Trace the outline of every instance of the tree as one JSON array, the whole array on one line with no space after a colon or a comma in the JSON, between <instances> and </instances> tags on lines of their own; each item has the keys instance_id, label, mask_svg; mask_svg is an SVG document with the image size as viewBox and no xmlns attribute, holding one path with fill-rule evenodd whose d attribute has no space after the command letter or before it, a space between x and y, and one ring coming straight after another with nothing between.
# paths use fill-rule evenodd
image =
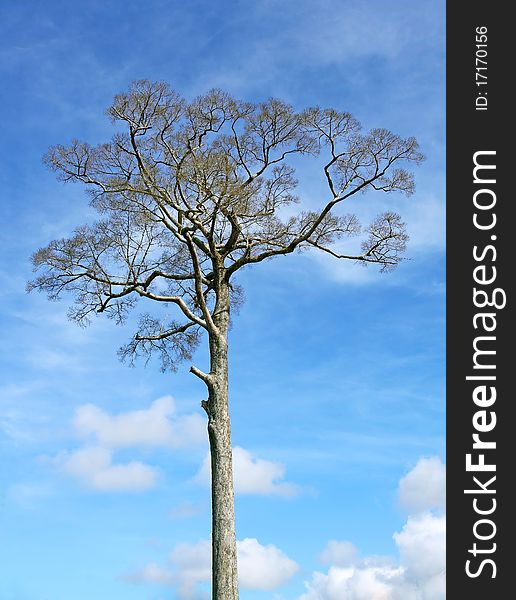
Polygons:
<instances>
[{"instance_id":1,"label":"tree","mask_svg":"<svg viewBox=\"0 0 516 600\"><path fill-rule=\"evenodd\" d=\"M164 83L136 81L127 92L116 96L108 113L118 130L110 142L96 146L74 140L70 145L51 147L44 160L64 180L86 183L92 205L102 216L97 222L78 227L70 238L56 240L34 254L31 261L40 273L27 287L47 292L50 299L58 299L66 291L76 299L69 313L72 319L85 325L93 313L103 313L122 324L139 298L173 308L178 318L165 322L159 310L141 315L138 331L119 352L123 360L159 354L163 370L175 370L179 361L189 359L204 335L208 338L210 365L206 372L193 365L189 370L206 384L208 397L200 403L207 414L212 476L212 587L214 600L234 600L238 598L230 419L228 403L228 333L231 309L238 301L240 291L233 277L243 267L311 247L345 260L378 264L383 272L394 268L401 259L408 238L399 214L384 212L365 229L360 251L354 255L340 254L333 242L362 232L358 219L352 214L336 214L335 209L352 196L367 190L413 192L413 177L403 166L423 160L415 140L401 138L382 128L362 135L359 123L349 113L316 107L297 112L289 105L274 98L260 104L240 102L220 90L213 90L188 103ZM297 183L291 159L297 155L317 156L324 154L320 169L328 191L316 210L293 210Z\"/></svg>"}]
</instances>

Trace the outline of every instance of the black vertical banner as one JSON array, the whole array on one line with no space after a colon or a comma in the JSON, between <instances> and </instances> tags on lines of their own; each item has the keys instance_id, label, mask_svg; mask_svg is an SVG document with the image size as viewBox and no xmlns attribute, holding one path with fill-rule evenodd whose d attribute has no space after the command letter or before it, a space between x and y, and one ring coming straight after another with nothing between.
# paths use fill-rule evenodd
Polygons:
<instances>
[{"instance_id":1,"label":"black vertical banner","mask_svg":"<svg viewBox=\"0 0 516 600\"><path fill-rule=\"evenodd\" d=\"M496 0L461 2L454 0L447 4L447 474L447 598L503 600L512 596L516 552L514 518L516 511L516 419L513 408L516 402L512 381L516 374L514 287L516 232L512 217L516 199L514 185L509 190L509 178L516 173L516 162L508 146L513 137L516 105L509 106L511 92L507 83L512 77L515 53L511 40L512 19L509 15L510 4Z\"/></svg>"}]
</instances>

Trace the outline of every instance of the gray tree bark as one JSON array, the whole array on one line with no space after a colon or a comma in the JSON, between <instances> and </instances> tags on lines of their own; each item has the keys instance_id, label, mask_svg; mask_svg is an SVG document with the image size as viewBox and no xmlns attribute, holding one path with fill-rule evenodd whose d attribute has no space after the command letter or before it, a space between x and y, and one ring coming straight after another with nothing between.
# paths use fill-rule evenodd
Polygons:
<instances>
[{"instance_id":1,"label":"gray tree bark","mask_svg":"<svg viewBox=\"0 0 516 600\"><path fill-rule=\"evenodd\" d=\"M231 432L228 399L228 352L227 335L229 324L230 301L228 282L219 281L216 306L212 317L218 331L209 335L210 358L210 372L207 384L209 393L208 400L202 404L208 415L208 430L211 460L212 504L212 600L238 600L237 550L235 528Z\"/></svg>"}]
</instances>

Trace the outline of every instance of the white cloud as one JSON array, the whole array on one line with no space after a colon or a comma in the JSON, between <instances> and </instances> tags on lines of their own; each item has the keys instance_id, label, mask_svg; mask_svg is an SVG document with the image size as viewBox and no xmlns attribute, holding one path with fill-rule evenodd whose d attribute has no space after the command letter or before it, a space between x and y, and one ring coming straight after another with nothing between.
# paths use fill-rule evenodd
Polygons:
<instances>
[{"instance_id":1,"label":"white cloud","mask_svg":"<svg viewBox=\"0 0 516 600\"><path fill-rule=\"evenodd\" d=\"M321 563L332 564L336 566L343 567L349 566L355 562L358 552L356 547L350 541L344 541L330 540L320 556Z\"/></svg>"},{"instance_id":2,"label":"white cloud","mask_svg":"<svg viewBox=\"0 0 516 600\"><path fill-rule=\"evenodd\" d=\"M283 464L262 459L256 458L248 451L238 446L233 448L233 470L235 493L244 494L271 495L286 497L293 497L299 493L299 487L292 483L281 481L285 476L286 469ZM209 454L207 454L196 478L199 482L208 484L210 480L211 463Z\"/></svg>"},{"instance_id":3,"label":"white cloud","mask_svg":"<svg viewBox=\"0 0 516 600\"><path fill-rule=\"evenodd\" d=\"M178 588L181 599L188 599L196 597L196 589L199 583L208 582L211 580L211 544L210 540L202 540L197 543L185 543L177 545L171 553L170 560L174 568L173 573L174 583Z\"/></svg>"},{"instance_id":4,"label":"white cloud","mask_svg":"<svg viewBox=\"0 0 516 600\"><path fill-rule=\"evenodd\" d=\"M332 565L326 573L314 571L310 581L305 582L306 592L297 600L443 600L445 596L445 517L441 514L434 514L429 510L444 508L444 466L438 458L420 459L415 468L400 480L400 499L406 508L416 511L408 519L401 531L392 535L399 552L399 564L370 557L361 560L357 558L354 546L349 542L330 541L321 556L324 561L331 561Z\"/></svg>"},{"instance_id":5,"label":"white cloud","mask_svg":"<svg viewBox=\"0 0 516 600\"><path fill-rule=\"evenodd\" d=\"M154 401L148 409L136 410L127 412L112 416L93 404L84 405L78 408L73 421L73 425L79 435L85 437L94 436L102 447L119 448L137 446L154 446L177 447L202 443L206 438L206 429L204 420L200 414L195 414L180 416L175 416L175 406L173 398L169 396L165 396Z\"/></svg>"},{"instance_id":6,"label":"white cloud","mask_svg":"<svg viewBox=\"0 0 516 600\"><path fill-rule=\"evenodd\" d=\"M313 573L312 582L306 583L307 591L298 600L392 600L390 581L398 576L400 570L387 567L369 567L363 568L351 567L347 568L331 567L327 574L317 572Z\"/></svg>"},{"instance_id":7,"label":"white cloud","mask_svg":"<svg viewBox=\"0 0 516 600\"><path fill-rule=\"evenodd\" d=\"M445 567L445 560L444 545L446 525L444 516L436 516L429 513L409 518L401 532L393 534L394 539L399 549L401 562L404 567L407 580L420 584L424 588L429 587L433 589L439 587L438 579L442 579ZM428 599L432 596L422 596Z\"/></svg>"},{"instance_id":8,"label":"white cloud","mask_svg":"<svg viewBox=\"0 0 516 600\"><path fill-rule=\"evenodd\" d=\"M409 518L402 531L393 535L399 550L400 558L399 566L386 564L376 564L368 559L355 562L348 566L331 566L327 573L314 572L310 581L305 583L307 590L298 600L443 600L445 596L445 517L427 514Z\"/></svg>"},{"instance_id":9,"label":"white cloud","mask_svg":"<svg viewBox=\"0 0 516 600\"><path fill-rule=\"evenodd\" d=\"M88 488L101 491L142 491L153 487L156 483L159 472L157 469L136 461L123 464L112 464L112 451L101 447L86 447L70 453L63 453L57 456L54 461L61 471L77 479Z\"/></svg>"},{"instance_id":10,"label":"white cloud","mask_svg":"<svg viewBox=\"0 0 516 600\"><path fill-rule=\"evenodd\" d=\"M446 471L445 466L438 457L420 459L416 466L405 476L399 482L398 494L401 505L410 513L417 513L423 511L435 509L444 509L446 496Z\"/></svg>"},{"instance_id":11,"label":"white cloud","mask_svg":"<svg viewBox=\"0 0 516 600\"><path fill-rule=\"evenodd\" d=\"M184 543L176 546L170 556L170 566L164 568L151 563L141 570L124 577L126 581L133 583L154 583L171 586L177 588L181 599L185 600L198 599L201 593L198 585L208 583L211 579L211 540L202 540L196 543ZM244 589L271 591L285 584L299 569L298 565L274 545L263 545L253 538L246 538L237 542L239 581L239 586Z\"/></svg>"},{"instance_id":12,"label":"white cloud","mask_svg":"<svg viewBox=\"0 0 516 600\"><path fill-rule=\"evenodd\" d=\"M255 538L247 538L237 543L238 551L239 580L242 588L269 591L276 589L288 581L299 569L298 565L274 545L263 546Z\"/></svg>"},{"instance_id":13,"label":"white cloud","mask_svg":"<svg viewBox=\"0 0 516 600\"><path fill-rule=\"evenodd\" d=\"M123 576L124 580L130 583L137 584L149 583L174 587L178 590L179 597L183 600L199 599L202 595L198 588L199 584L211 581L211 542L207 540L202 540L196 543L186 543L178 544L170 554L169 565L162 567L152 563L147 564L144 568Z\"/></svg>"},{"instance_id":14,"label":"white cloud","mask_svg":"<svg viewBox=\"0 0 516 600\"><path fill-rule=\"evenodd\" d=\"M175 414L175 405L172 397L166 396L154 401L149 408L122 413L112 416L94 404L87 404L77 408L72 424L79 437L92 438L92 443L75 451L61 453L52 462L59 467L62 472L75 478L88 488L100 491L139 491L151 488L156 484L159 473L158 469L138 461L117 464L113 462L113 452L119 448L142 447L164 447L175 448L204 442L206 437L204 419L197 414L179 416Z\"/></svg>"}]
</instances>

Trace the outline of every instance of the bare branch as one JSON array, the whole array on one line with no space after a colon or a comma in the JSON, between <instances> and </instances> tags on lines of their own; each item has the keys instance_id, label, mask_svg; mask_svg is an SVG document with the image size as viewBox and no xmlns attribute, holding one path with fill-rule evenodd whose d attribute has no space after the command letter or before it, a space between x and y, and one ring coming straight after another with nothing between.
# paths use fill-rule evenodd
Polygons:
<instances>
[{"instance_id":1,"label":"bare branch","mask_svg":"<svg viewBox=\"0 0 516 600\"><path fill-rule=\"evenodd\" d=\"M191 366L190 368L190 372L197 376L200 379L204 382L205 382L210 388L213 382L212 378L209 374L205 373L196 367L195 366Z\"/></svg>"},{"instance_id":2,"label":"bare branch","mask_svg":"<svg viewBox=\"0 0 516 600\"><path fill-rule=\"evenodd\" d=\"M341 259L353 260L363 264L376 263L381 265L381 273L394 269L403 259L403 253L409 238L406 232L405 224L401 222L400 216L394 213L389 212L381 215L374 220L366 230L369 236L362 244L362 253L357 255L342 254L331 248L325 246L325 240L323 236L306 242L311 246L331 255L336 258Z\"/></svg>"},{"instance_id":3,"label":"bare branch","mask_svg":"<svg viewBox=\"0 0 516 600\"><path fill-rule=\"evenodd\" d=\"M118 352L119 357L133 365L137 359L143 357L147 363L153 355L157 353L160 359L162 371L172 370L176 371L179 363L185 360L190 360L194 349L198 346L200 339L200 329L191 322L180 325L174 321L167 325L147 314L141 317L138 331L127 345L121 347Z\"/></svg>"}]
</instances>

